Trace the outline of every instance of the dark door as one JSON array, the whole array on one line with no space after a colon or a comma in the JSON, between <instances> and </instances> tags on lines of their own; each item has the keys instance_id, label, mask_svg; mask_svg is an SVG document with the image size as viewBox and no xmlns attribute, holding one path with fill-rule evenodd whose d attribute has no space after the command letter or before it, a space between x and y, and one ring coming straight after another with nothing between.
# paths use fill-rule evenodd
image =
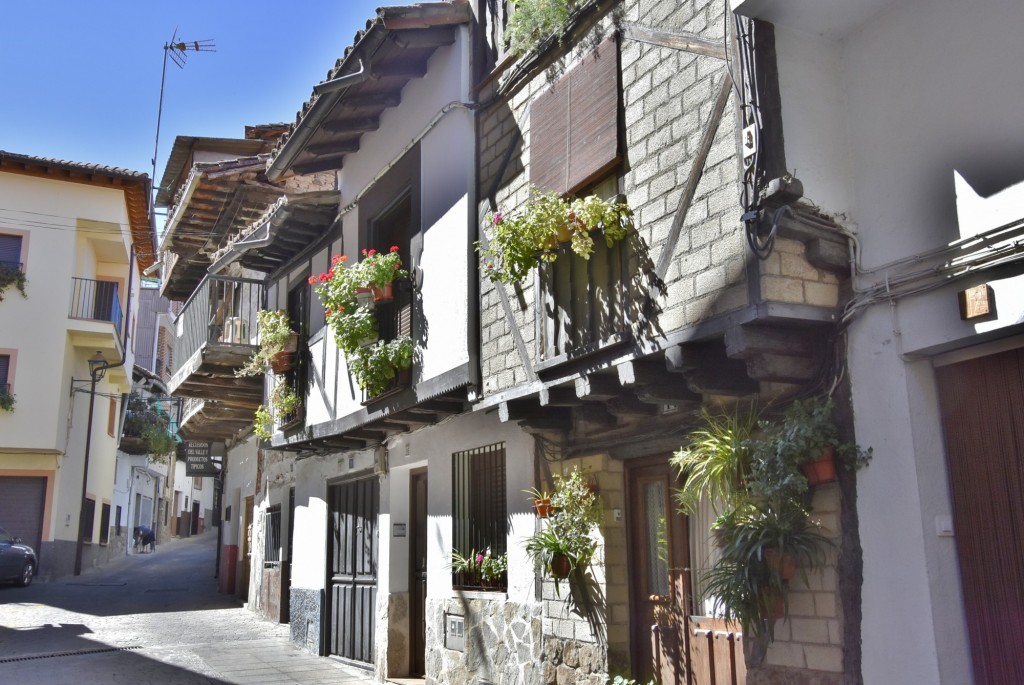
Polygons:
<instances>
[{"instance_id":1,"label":"dark door","mask_svg":"<svg viewBox=\"0 0 1024 685\"><path fill-rule=\"evenodd\" d=\"M368 665L373 664L375 632L375 610L377 589L379 486L376 477L330 486L328 490L329 513L328 586L330 601L328 652L344 659Z\"/></svg>"},{"instance_id":2,"label":"dark door","mask_svg":"<svg viewBox=\"0 0 1024 685\"><path fill-rule=\"evenodd\" d=\"M282 577L281 581L282 589L280 622L285 623L290 623L290 595L293 549L295 506L295 488L291 487L289 493L287 539L286 547L287 551L287 556L282 568Z\"/></svg>"},{"instance_id":3,"label":"dark door","mask_svg":"<svg viewBox=\"0 0 1024 685\"><path fill-rule=\"evenodd\" d=\"M686 519L677 512L671 495L677 482L665 456L655 461L645 461L630 465L627 471L628 487L628 542L630 550L631 616L630 627L634 674L641 683L656 675L661 685L685 683L686 621L690 606L688 572L689 546ZM651 631L657 623L659 629Z\"/></svg>"},{"instance_id":4,"label":"dark door","mask_svg":"<svg viewBox=\"0 0 1024 685\"><path fill-rule=\"evenodd\" d=\"M426 604L427 584L427 472L413 473L411 478L410 561L410 638L412 650L411 654L410 675L422 677L425 673Z\"/></svg>"},{"instance_id":5,"label":"dark door","mask_svg":"<svg viewBox=\"0 0 1024 685\"><path fill-rule=\"evenodd\" d=\"M201 506L199 502L193 501L191 518L190 529L190 533L196 536L199 532L199 525Z\"/></svg>"},{"instance_id":6,"label":"dark door","mask_svg":"<svg viewBox=\"0 0 1024 685\"><path fill-rule=\"evenodd\" d=\"M976 685L1018 685L1024 682L1024 545L1021 541L1024 518L1024 350L1018 349L937 369L938 383L952 499L955 536L960 567L965 613Z\"/></svg>"},{"instance_id":7,"label":"dark door","mask_svg":"<svg viewBox=\"0 0 1024 685\"><path fill-rule=\"evenodd\" d=\"M0 480L0 526L4 527L12 537L19 537L36 551L38 557L40 551L47 480L45 477L14 477L2 476Z\"/></svg>"}]
</instances>

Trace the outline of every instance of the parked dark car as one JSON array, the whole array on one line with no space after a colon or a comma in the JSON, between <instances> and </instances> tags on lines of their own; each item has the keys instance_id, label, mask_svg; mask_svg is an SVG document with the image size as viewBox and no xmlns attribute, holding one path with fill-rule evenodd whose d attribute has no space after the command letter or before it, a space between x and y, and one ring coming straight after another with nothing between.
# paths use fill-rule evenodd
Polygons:
<instances>
[{"instance_id":1,"label":"parked dark car","mask_svg":"<svg viewBox=\"0 0 1024 685\"><path fill-rule=\"evenodd\" d=\"M13 537L4 529L0 527L0 581L14 581L17 585L24 586L30 585L34 577L38 564L36 554L31 547L22 543L20 538Z\"/></svg>"}]
</instances>

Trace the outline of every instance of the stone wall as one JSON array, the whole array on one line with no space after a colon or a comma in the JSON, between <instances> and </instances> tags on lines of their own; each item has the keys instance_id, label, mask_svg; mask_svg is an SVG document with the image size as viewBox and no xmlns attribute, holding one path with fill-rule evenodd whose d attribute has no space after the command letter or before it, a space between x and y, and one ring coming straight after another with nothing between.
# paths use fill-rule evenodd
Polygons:
<instances>
[{"instance_id":1,"label":"stone wall","mask_svg":"<svg viewBox=\"0 0 1024 685\"><path fill-rule=\"evenodd\" d=\"M290 637L293 644L312 654L321 654L320 637L322 633L321 620L323 608L324 596L323 590L316 589L296 588L292 587L290 591Z\"/></svg>"},{"instance_id":2,"label":"stone wall","mask_svg":"<svg viewBox=\"0 0 1024 685\"><path fill-rule=\"evenodd\" d=\"M499 599L484 599L470 592L463 595L444 599L429 598L427 604L427 644L438 647L427 650L426 661L427 681L439 685L475 685L482 682L507 685L538 685L545 682L541 665L542 623L540 605L508 602L503 594ZM465 617L464 651L445 649L445 617L447 613Z\"/></svg>"},{"instance_id":3,"label":"stone wall","mask_svg":"<svg viewBox=\"0 0 1024 685\"><path fill-rule=\"evenodd\" d=\"M772 252L761 264L761 287L763 300L828 307L836 307L839 302L839 278L834 274L815 267L807 261L805 243L797 240L778 239Z\"/></svg>"},{"instance_id":4,"label":"stone wall","mask_svg":"<svg viewBox=\"0 0 1024 685\"><path fill-rule=\"evenodd\" d=\"M378 593L376 604L375 647L375 678L383 683L386 679L408 675L410 667L410 642L409 607L410 595L407 591L387 594Z\"/></svg>"}]
</instances>

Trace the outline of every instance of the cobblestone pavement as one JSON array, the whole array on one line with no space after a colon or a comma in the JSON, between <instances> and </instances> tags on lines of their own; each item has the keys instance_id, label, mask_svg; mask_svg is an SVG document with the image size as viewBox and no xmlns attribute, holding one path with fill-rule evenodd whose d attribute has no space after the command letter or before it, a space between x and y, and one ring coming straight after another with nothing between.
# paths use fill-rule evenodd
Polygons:
<instances>
[{"instance_id":1,"label":"cobblestone pavement","mask_svg":"<svg viewBox=\"0 0 1024 685\"><path fill-rule=\"evenodd\" d=\"M48 685L83 685L95 683L168 684L329 683L372 684L370 673L295 649L288 640L288 626L265 622L243 607L234 597L218 594L214 574L216 532L164 543L152 554L132 555L82 575L23 588L0 584L0 683L38 683Z\"/></svg>"}]
</instances>

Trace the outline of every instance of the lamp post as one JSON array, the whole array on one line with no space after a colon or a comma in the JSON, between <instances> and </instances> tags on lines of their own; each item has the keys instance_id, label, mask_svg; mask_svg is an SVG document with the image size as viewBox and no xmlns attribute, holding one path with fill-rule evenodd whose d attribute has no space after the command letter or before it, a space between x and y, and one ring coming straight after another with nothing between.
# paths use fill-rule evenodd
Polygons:
<instances>
[{"instance_id":1,"label":"lamp post","mask_svg":"<svg viewBox=\"0 0 1024 685\"><path fill-rule=\"evenodd\" d=\"M83 475L75 558L74 567L74 576L81 575L84 538L84 522L87 494L87 487L94 408L97 382L102 379L107 369L112 366L106 360L101 352L97 351L95 355L88 360L91 383L89 397L89 405L84 453Z\"/></svg>"}]
</instances>

